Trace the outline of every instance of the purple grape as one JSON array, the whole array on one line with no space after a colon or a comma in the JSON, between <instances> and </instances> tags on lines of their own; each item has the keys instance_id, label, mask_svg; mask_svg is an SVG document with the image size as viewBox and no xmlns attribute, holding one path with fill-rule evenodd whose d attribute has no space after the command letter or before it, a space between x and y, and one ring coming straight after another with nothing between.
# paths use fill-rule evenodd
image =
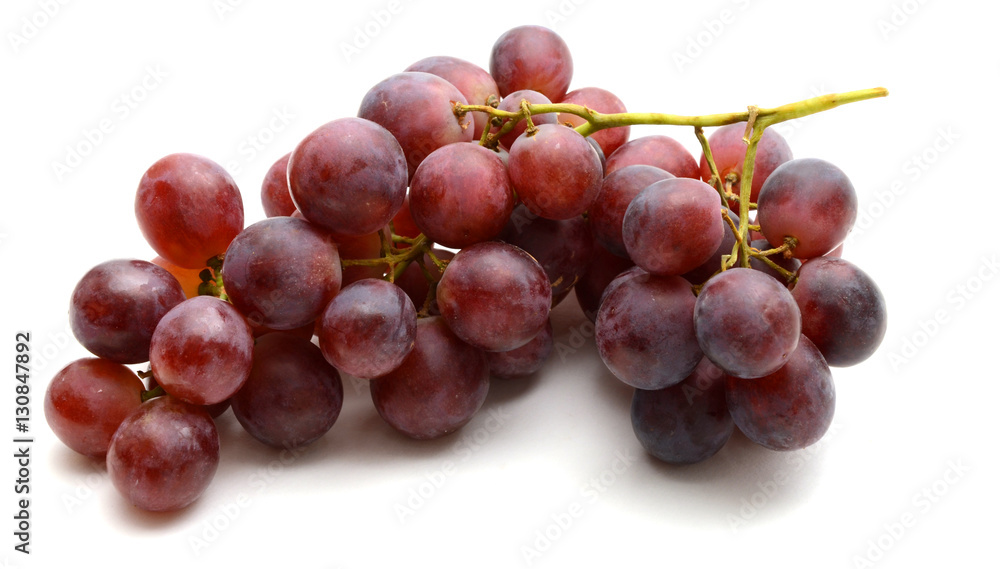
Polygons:
<instances>
[{"instance_id":1,"label":"purple grape","mask_svg":"<svg viewBox=\"0 0 1000 569\"><path fill-rule=\"evenodd\" d=\"M851 366L868 359L877 349L881 343L887 329L887 312L885 300L878 286L867 274L850 262L837 258L822 257L809 260L798 269L797 280L790 291L802 314L802 333L814 343L830 366Z\"/></svg>"},{"instance_id":2,"label":"purple grape","mask_svg":"<svg viewBox=\"0 0 1000 569\"><path fill-rule=\"evenodd\" d=\"M627 112L625 105L616 95L604 89L596 87L586 87L568 92L560 103L581 105L599 113L610 114ZM598 143L605 155L610 155L628 141L631 130L629 126L608 128L598 131L591 135L592 139ZM567 123L575 128L586 123L586 119L567 113L559 113L559 123Z\"/></svg>"},{"instance_id":3,"label":"purple grape","mask_svg":"<svg viewBox=\"0 0 1000 569\"><path fill-rule=\"evenodd\" d=\"M417 317L416 311L410 299L398 286L380 279L364 279L345 287L327 306L322 317L318 336L323 355L330 364L347 373L362 378L373 378L386 374L400 365L414 345Z\"/></svg>"},{"instance_id":4,"label":"purple grape","mask_svg":"<svg viewBox=\"0 0 1000 569\"><path fill-rule=\"evenodd\" d=\"M306 445L316 440L329 431L339 416L343 401L343 388L339 373L328 364L316 346L310 342L286 332L278 332L261 337L254 348L252 370L246 383L232 399L232 408L237 419L247 432L256 439L270 446L289 449Z\"/></svg>"},{"instance_id":5,"label":"purple grape","mask_svg":"<svg viewBox=\"0 0 1000 569\"><path fill-rule=\"evenodd\" d=\"M451 143L472 141L473 132L472 117L467 117L460 121L454 113L453 103L467 104L467 100L455 86L438 76L422 72L406 72L393 75L374 86L364 97L358 113L359 117L379 124L392 133L402 148L407 161L409 177L412 177L418 165L434 150Z\"/></svg>"},{"instance_id":6,"label":"purple grape","mask_svg":"<svg viewBox=\"0 0 1000 569\"><path fill-rule=\"evenodd\" d=\"M574 287L575 292L579 305L584 313L592 322L596 321L597 314L604 291L611 281L618 275L634 265L630 259L620 257L610 252L599 244L595 243L593 256L590 260L588 267Z\"/></svg>"},{"instance_id":7,"label":"purple grape","mask_svg":"<svg viewBox=\"0 0 1000 569\"><path fill-rule=\"evenodd\" d=\"M564 40L552 30L540 26L526 25L513 28L500 36L493 46L490 58L490 74L495 79L501 95L505 97L518 90L529 89L541 92L552 101L560 101L565 95L570 84L573 72L572 56Z\"/></svg>"},{"instance_id":8,"label":"purple grape","mask_svg":"<svg viewBox=\"0 0 1000 569\"><path fill-rule=\"evenodd\" d=\"M529 90L520 90L509 94L501 101L497 108L504 111L515 112L520 111L522 102L526 100L532 104L552 104L552 100L537 91ZM509 150L518 137L524 133L527 127L527 121L523 120L517 122L513 129L500 138L500 145ZM532 122L536 127L542 124L558 124L557 114L547 113L532 116ZM492 127L491 132L498 132L502 127Z\"/></svg>"},{"instance_id":9,"label":"purple grape","mask_svg":"<svg viewBox=\"0 0 1000 569\"><path fill-rule=\"evenodd\" d=\"M489 369L484 352L460 340L445 323L441 317L431 317L418 320L415 346L399 367L385 376L371 381L371 396L379 415L396 430L414 439L432 439L451 433L466 424L482 406L489 388Z\"/></svg>"},{"instance_id":10,"label":"purple grape","mask_svg":"<svg viewBox=\"0 0 1000 569\"><path fill-rule=\"evenodd\" d=\"M623 240L630 258L650 273L664 275L681 275L698 267L710 259L717 250L724 236L720 197L714 189L702 182L685 178L673 178L657 182L642 190L628 206L623 221Z\"/></svg>"},{"instance_id":11,"label":"purple grape","mask_svg":"<svg viewBox=\"0 0 1000 569\"><path fill-rule=\"evenodd\" d=\"M463 95L469 104L476 105L486 105L491 95L500 98L498 87L492 77L487 71L476 65L458 58L447 56L433 56L421 60L409 66L403 71L410 72L424 72L439 76L455 86ZM473 116L475 127L472 140L478 140L487 126L490 117L485 113L475 112Z\"/></svg>"},{"instance_id":12,"label":"purple grape","mask_svg":"<svg viewBox=\"0 0 1000 569\"><path fill-rule=\"evenodd\" d=\"M226 291L233 305L255 325L281 330L298 328L316 320L328 303L340 290L342 275L338 250L330 234L301 219L290 217L276 217L263 220L250 226L235 239L226 254L222 270Z\"/></svg>"},{"instance_id":13,"label":"purple grape","mask_svg":"<svg viewBox=\"0 0 1000 569\"><path fill-rule=\"evenodd\" d=\"M103 459L107 453L113 435L125 418L139 407L144 386L136 374L123 365L98 358L83 358L70 363L54 376L46 389L44 401L44 412L47 423L59 439L72 450L90 457Z\"/></svg>"},{"instance_id":14,"label":"purple grape","mask_svg":"<svg viewBox=\"0 0 1000 569\"><path fill-rule=\"evenodd\" d=\"M448 265L437 288L437 299L443 318L459 338L476 347L489 351L508 351L526 344L540 332L547 322L552 298L552 289L544 270L529 254L514 246L499 242L483 242L461 250Z\"/></svg>"},{"instance_id":15,"label":"purple grape","mask_svg":"<svg viewBox=\"0 0 1000 569\"><path fill-rule=\"evenodd\" d=\"M734 424L726 403L726 375L704 357L691 374L679 383L659 390L635 390L631 406L631 417L634 433L646 451L658 459L673 464L691 464L703 461L716 454L728 441L734 429Z\"/></svg>"},{"instance_id":16,"label":"purple grape","mask_svg":"<svg viewBox=\"0 0 1000 569\"><path fill-rule=\"evenodd\" d=\"M519 248L531 255L544 269L549 280L553 284L552 291L553 298L557 298L571 290L586 270L593 253L593 238L587 223L582 217L556 221L539 217L533 214L522 204L515 209L499 238L503 241Z\"/></svg>"},{"instance_id":17,"label":"purple grape","mask_svg":"<svg viewBox=\"0 0 1000 569\"><path fill-rule=\"evenodd\" d=\"M710 258L697 267L689 271L682 276L687 280L693 284L702 284L714 275L722 270L722 256L732 254L733 248L736 242L736 237L729 225L724 222L723 238L715 252ZM733 224L738 227L740 222L738 215L729 210L728 215ZM751 260L751 266L755 267L755 260Z\"/></svg>"},{"instance_id":18,"label":"purple grape","mask_svg":"<svg viewBox=\"0 0 1000 569\"><path fill-rule=\"evenodd\" d=\"M176 278L163 268L148 262L139 260L112 260L100 264L87 272L73 290L70 307L70 323L75 337L88 350L99 357L123 364L134 364L148 361L151 339L156 325L168 311L186 299L185 293Z\"/></svg>"},{"instance_id":19,"label":"purple grape","mask_svg":"<svg viewBox=\"0 0 1000 569\"><path fill-rule=\"evenodd\" d=\"M231 397L245 382L250 372L254 342L251 329L241 314L231 304L210 296L199 296L182 302L164 316L153 334L150 353L150 366L158 384L168 393L181 400L197 405L210 405L222 402Z\"/></svg>"},{"instance_id":20,"label":"purple grape","mask_svg":"<svg viewBox=\"0 0 1000 569\"><path fill-rule=\"evenodd\" d=\"M224 252L236 235L243 229L244 217L242 197L233 179L220 165L204 157L184 153L169 155L157 161L145 172L140 181L135 198L135 213L140 230L149 244L158 254L176 265L186 268L200 269L206 266L207 260Z\"/></svg>"},{"instance_id":21,"label":"purple grape","mask_svg":"<svg viewBox=\"0 0 1000 569\"><path fill-rule=\"evenodd\" d=\"M544 124L539 126L533 135L524 134L517 139L511 148L508 169L514 188L522 202L534 213L546 218L559 220L573 218L582 214L591 206L600 190L603 177L603 169L598 154L586 139L574 130L562 125Z\"/></svg>"},{"instance_id":22,"label":"purple grape","mask_svg":"<svg viewBox=\"0 0 1000 569\"><path fill-rule=\"evenodd\" d=\"M611 174L617 170L632 165L647 165L657 167L670 173L676 177L700 179L697 162L690 152L678 141L668 136L662 135L652 135L634 139L626 143L608 156L607 161L606 176Z\"/></svg>"},{"instance_id":23,"label":"purple grape","mask_svg":"<svg viewBox=\"0 0 1000 569\"><path fill-rule=\"evenodd\" d=\"M829 162L812 158L792 160L783 164L773 172L761 190L758 200L757 221L765 238L775 247L781 247L786 237L794 237L798 242L791 254L800 259L807 259L824 255L842 243L852 228L857 217L858 201L854 187L844 172Z\"/></svg>"},{"instance_id":24,"label":"purple grape","mask_svg":"<svg viewBox=\"0 0 1000 569\"><path fill-rule=\"evenodd\" d=\"M124 420L113 436L107 456L107 468L109 476L118 492L135 507L150 511L173 511L186 507L201 495L214 477L219 463L219 436L213 420L204 409L166 395L147 401Z\"/></svg>"},{"instance_id":25,"label":"purple grape","mask_svg":"<svg viewBox=\"0 0 1000 569\"><path fill-rule=\"evenodd\" d=\"M695 304L694 323L699 344L705 355L728 374L742 378L756 378L775 372L787 362L799 340L801 327L801 319L798 307L788 290L773 278L761 272L746 268L733 268L713 277L706 282Z\"/></svg>"},{"instance_id":26,"label":"purple grape","mask_svg":"<svg viewBox=\"0 0 1000 569\"><path fill-rule=\"evenodd\" d=\"M734 180L731 187L732 191L738 196L740 192L740 186L747 147L743 139L746 127L745 123L737 123L717 128L709 137L708 142L719 173L725 183L728 176ZM782 136L772 129L765 130L758 144L751 187L750 202L757 202L760 191L767 178L782 164L792 159L792 151ZM701 179L706 182L710 181L712 175L706 157L702 154L699 166ZM735 211L739 210L738 202L730 202L730 207Z\"/></svg>"},{"instance_id":27,"label":"purple grape","mask_svg":"<svg viewBox=\"0 0 1000 569\"><path fill-rule=\"evenodd\" d=\"M288 162L292 153L288 153L277 160L266 173L262 184L261 197L263 208L267 217L289 216L296 211L296 207L292 199L288 184L288 178L287 174Z\"/></svg>"},{"instance_id":28,"label":"purple grape","mask_svg":"<svg viewBox=\"0 0 1000 569\"><path fill-rule=\"evenodd\" d=\"M504 352L486 352L490 373L495 377L503 379L510 379L528 376L540 370L551 354L554 347L554 340L552 324L550 319L543 329L531 341L516 349Z\"/></svg>"},{"instance_id":29,"label":"purple grape","mask_svg":"<svg viewBox=\"0 0 1000 569\"><path fill-rule=\"evenodd\" d=\"M658 277L646 274L634 276L623 281L607 293L599 311L595 326L595 340L602 359L609 369L618 379L631 386L641 389L660 389L680 382L691 373L703 357L695 333L693 318L696 299L688 282L679 277Z\"/></svg>"},{"instance_id":30,"label":"purple grape","mask_svg":"<svg viewBox=\"0 0 1000 569\"><path fill-rule=\"evenodd\" d=\"M456 143L435 150L418 167L411 184L409 199L410 212L417 227L431 240L445 247L460 248L496 237L504 227L514 206L514 197L507 171L497 153L476 144Z\"/></svg>"},{"instance_id":31,"label":"purple grape","mask_svg":"<svg viewBox=\"0 0 1000 569\"><path fill-rule=\"evenodd\" d=\"M802 449L818 441L831 425L835 408L835 390L830 369L819 351L807 337L801 336L787 363L776 371L763 377L752 379L728 377L726 381L726 397L729 410L736 425L752 441L772 450L785 451Z\"/></svg>"},{"instance_id":32,"label":"purple grape","mask_svg":"<svg viewBox=\"0 0 1000 569\"><path fill-rule=\"evenodd\" d=\"M374 122L360 118L348 117L326 123L305 137L292 152L288 165L288 181L292 197L297 208L307 220L340 236L359 236L373 233L386 226L400 208L405 197L408 177L407 162L400 145L389 131Z\"/></svg>"},{"instance_id":33,"label":"purple grape","mask_svg":"<svg viewBox=\"0 0 1000 569\"><path fill-rule=\"evenodd\" d=\"M605 177L600 191L595 201L588 211L588 218L595 236L599 243L614 254L624 257L628 256L622 236L622 230L624 215L630 203L642 190L656 182L675 177L661 168L643 165L626 166L615 171Z\"/></svg>"}]
</instances>

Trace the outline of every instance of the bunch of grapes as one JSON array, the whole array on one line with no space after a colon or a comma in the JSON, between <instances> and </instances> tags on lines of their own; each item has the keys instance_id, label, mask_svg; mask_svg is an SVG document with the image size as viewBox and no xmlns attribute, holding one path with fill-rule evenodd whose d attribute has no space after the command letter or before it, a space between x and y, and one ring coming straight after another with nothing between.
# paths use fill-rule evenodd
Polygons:
<instances>
[{"instance_id":1,"label":"bunch of grapes","mask_svg":"<svg viewBox=\"0 0 1000 569\"><path fill-rule=\"evenodd\" d=\"M870 277L836 254L855 219L858 199L845 173L823 160L792 159L787 143L765 127L778 116L752 111L714 118L721 127L707 139L695 123L705 152L700 165L678 141L663 135L629 140L629 124L677 120L629 114L618 97L600 88L569 89L574 66L566 43L550 29L525 25L504 33L494 45L488 70L454 57L427 57L369 89L356 115L320 125L270 168L262 184L261 197L268 218L245 227L242 196L231 176L214 161L191 154L170 154L149 167L139 181L134 204L138 225L157 256L155 260L108 260L85 274L71 295L70 320L76 339L96 357L74 361L52 378L45 397L45 415L56 436L77 453L104 459L115 487L135 506L156 512L184 508L202 494L218 469L220 446L214 419L229 409L251 437L285 450L309 444L333 428L344 400L341 373L368 380L375 410L391 427L416 440L446 436L469 422L487 397L491 377L504 381L538 372L554 349L550 310L574 290L585 313L595 321L598 352L615 377L636 388L631 414L637 438L652 455L672 463L694 463L717 453L736 427L769 449L799 449L818 440L831 422L835 401L829 366L852 365L872 355L885 331L885 303Z\"/></svg>"}]
</instances>

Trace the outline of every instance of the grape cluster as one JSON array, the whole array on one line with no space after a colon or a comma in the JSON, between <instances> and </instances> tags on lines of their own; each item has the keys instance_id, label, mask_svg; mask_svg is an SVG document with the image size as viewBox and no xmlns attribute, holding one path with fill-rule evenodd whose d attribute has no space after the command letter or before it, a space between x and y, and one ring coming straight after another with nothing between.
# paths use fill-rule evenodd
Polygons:
<instances>
[{"instance_id":1,"label":"grape cluster","mask_svg":"<svg viewBox=\"0 0 1000 569\"><path fill-rule=\"evenodd\" d=\"M569 89L574 66L567 44L550 29L525 25L504 33L493 46L488 70L454 57L429 57L378 83L363 98L357 115L321 124L271 167L261 185L265 219L245 227L241 193L225 169L205 157L176 153L160 159L141 176L135 198L135 219L157 257L153 261L112 259L84 274L71 295L70 320L75 337L95 356L73 362L53 377L45 397L46 418L56 435L75 452L104 459L115 487L136 507L156 511L182 509L200 496L218 469L220 446L214 418L230 409L249 435L267 445L287 449L309 444L333 428L344 400L341 373L369 380L374 409L391 427L416 440L445 436L468 423L486 399L491 377L505 381L538 372L554 349L550 310L575 290L581 308L596 324L597 350L613 375L636 389L631 412L637 438L652 455L674 464L700 461L720 450L736 427L769 449L797 449L817 441L832 421L834 393L829 366L853 365L872 355L885 331L885 302L868 275L832 254L852 228L858 200L845 173L821 159L794 159L779 135L765 130L748 171L743 123L718 128L707 141L701 166L677 140L661 135L633 139L625 122L584 136L592 112L627 113L622 101L602 88ZM737 190L749 170L756 217L751 223ZM126 366L149 363L138 374Z\"/></svg>"}]
</instances>

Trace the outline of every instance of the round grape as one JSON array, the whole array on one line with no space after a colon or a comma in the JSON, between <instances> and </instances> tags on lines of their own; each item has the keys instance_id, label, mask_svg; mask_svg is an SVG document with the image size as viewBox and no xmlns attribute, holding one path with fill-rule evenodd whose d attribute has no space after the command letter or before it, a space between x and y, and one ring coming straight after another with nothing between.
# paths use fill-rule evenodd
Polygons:
<instances>
[{"instance_id":1,"label":"round grape","mask_svg":"<svg viewBox=\"0 0 1000 569\"><path fill-rule=\"evenodd\" d=\"M515 91L526 89L537 90L553 101L560 101L566 94L572 78L573 70L573 62L568 46L560 36L550 29L534 25L526 25L513 28L500 36L493 46L490 58L490 74L495 79L501 95L505 97Z\"/></svg>"},{"instance_id":2,"label":"round grape","mask_svg":"<svg viewBox=\"0 0 1000 569\"><path fill-rule=\"evenodd\" d=\"M526 134L520 136L511 147L508 168L511 180L519 198L533 213L549 219L567 219L581 215L591 206L600 190L604 172L598 154L586 139L574 130L563 125L543 124L532 135Z\"/></svg>"}]
</instances>

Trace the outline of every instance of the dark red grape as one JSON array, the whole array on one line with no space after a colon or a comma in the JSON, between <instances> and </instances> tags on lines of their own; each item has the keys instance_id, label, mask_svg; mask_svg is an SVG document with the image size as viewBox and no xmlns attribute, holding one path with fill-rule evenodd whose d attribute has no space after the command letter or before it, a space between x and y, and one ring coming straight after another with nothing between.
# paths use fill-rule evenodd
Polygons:
<instances>
[{"instance_id":1,"label":"dark red grape","mask_svg":"<svg viewBox=\"0 0 1000 569\"><path fill-rule=\"evenodd\" d=\"M511 147L508 167L511 180L519 198L533 213L549 219L567 219L581 215L590 207L600 190L604 172L598 154L586 139L574 130L562 125L540 125L533 135L523 134Z\"/></svg>"},{"instance_id":2,"label":"dark red grape","mask_svg":"<svg viewBox=\"0 0 1000 569\"><path fill-rule=\"evenodd\" d=\"M290 216L297 209L292 199L288 183L288 164L291 153L287 153L277 160L266 173L262 183L261 196L263 208L267 217Z\"/></svg>"},{"instance_id":3,"label":"dark red grape","mask_svg":"<svg viewBox=\"0 0 1000 569\"><path fill-rule=\"evenodd\" d=\"M319 333L319 344L327 361L342 371L361 378L374 378L385 374L398 367L413 346L417 319L416 311L412 302L398 286L381 279L364 279L346 287L329 303L324 312Z\"/></svg>"},{"instance_id":4,"label":"dark red grape","mask_svg":"<svg viewBox=\"0 0 1000 569\"><path fill-rule=\"evenodd\" d=\"M692 292L690 283L679 277L660 277L645 274L626 279L607 294L601 305L595 325L595 339L602 360L616 377L630 386L642 389L659 389L678 383L691 374L703 356L696 339L693 317L696 298Z\"/></svg>"},{"instance_id":5,"label":"dark red grape","mask_svg":"<svg viewBox=\"0 0 1000 569\"><path fill-rule=\"evenodd\" d=\"M393 75L374 86L363 99L357 116L379 124L391 132L401 146L407 162L410 178L418 166L432 151L455 142L471 142L474 130L472 117L468 116L460 121L454 112L453 103L467 104L467 100L455 86L438 76L422 72L406 72Z\"/></svg>"},{"instance_id":6,"label":"dark red grape","mask_svg":"<svg viewBox=\"0 0 1000 569\"><path fill-rule=\"evenodd\" d=\"M371 381L371 395L379 415L396 430L414 439L431 439L451 433L467 423L484 403L489 387L489 369L484 352L460 340L445 323L441 317L431 317L418 320L415 345L401 365L389 374Z\"/></svg>"},{"instance_id":7,"label":"dark red grape","mask_svg":"<svg viewBox=\"0 0 1000 569\"><path fill-rule=\"evenodd\" d=\"M159 384L168 393L177 398L196 405L209 405L219 403L231 397L245 382L250 372L254 340L249 326L243 317L231 304L210 296L200 296L182 302L165 315L157 326L152 338L150 353L151 369Z\"/></svg>"},{"instance_id":8,"label":"dark red grape","mask_svg":"<svg viewBox=\"0 0 1000 569\"><path fill-rule=\"evenodd\" d=\"M630 258L650 273L665 275L680 275L698 267L710 259L719 247L724 235L719 193L703 182L686 178L673 178L657 182L642 190L628 206L623 221L623 240Z\"/></svg>"},{"instance_id":9,"label":"dark red grape","mask_svg":"<svg viewBox=\"0 0 1000 569\"><path fill-rule=\"evenodd\" d=\"M458 58L449 56L433 56L421 60L409 66L405 71L410 72L426 72L443 78L456 87L463 95L469 104L476 105L486 105L491 95L500 98L498 87L490 74L479 66ZM473 140L478 140L489 122L489 116L485 113L476 112L472 114L475 126L473 136Z\"/></svg>"},{"instance_id":10,"label":"dark red grape","mask_svg":"<svg viewBox=\"0 0 1000 569\"><path fill-rule=\"evenodd\" d=\"M738 196L740 192L740 182L748 143L743 142L746 125L741 122L717 128L709 137L708 142L720 176L725 181L732 176L732 191ZM774 130L764 130L762 138L758 143L751 186L750 202L757 202L762 186L771 173L782 164L792 159L792 151L784 138ZM703 181L709 182L712 175L706 159L702 154L700 161L700 174ZM738 202L731 202L730 206L735 212L739 210Z\"/></svg>"},{"instance_id":11,"label":"dark red grape","mask_svg":"<svg viewBox=\"0 0 1000 569\"><path fill-rule=\"evenodd\" d=\"M319 349L309 341L285 332L278 332L261 337L254 348L252 370L247 381L231 400L234 415L247 432L256 439L271 446L288 449L303 446L313 442L329 431L339 416L343 401L343 387L339 373L327 363Z\"/></svg>"},{"instance_id":12,"label":"dark red grape","mask_svg":"<svg viewBox=\"0 0 1000 569\"><path fill-rule=\"evenodd\" d=\"M625 105L616 95L604 89L596 87L586 87L568 92L560 103L581 105L599 113L610 114L627 112ZM627 142L631 131L629 126L604 129L592 134L591 138L600 145L605 155L610 155ZM586 123L586 119L567 113L559 113L559 123L568 123L575 128Z\"/></svg>"},{"instance_id":13,"label":"dark red grape","mask_svg":"<svg viewBox=\"0 0 1000 569\"><path fill-rule=\"evenodd\" d=\"M593 323L596 319L602 296L606 288L615 277L634 265L630 259L620 257L610 252L599 244L595 242L593 255L586 270L574 287L575 292L579 305L584 313Z\"/></svg>"},{"instance_id":14,"label":"dark red grape","mask_svg":"<svg viewBox=\"0 0 1000 569\"><path fill-rule=\"evenodd\" d=\"M581 216L565 220L551 220L539 217L533 214L522 204L515 209L499 238L503 241L519 248L531 255L544 269L549 280L553 285L552 296L556 298L571 290L586 270L593 253L593 238L587 223Z\"/></svg>"},{"instance_id":15,"label":"dark red grape","mask_svg":"<svg viewBox=\"0 0 1000 569\"><path fill-rule=\"evenodd\" d=\"M147 401L126 418L113 436L107 457L108 474L118 492L134 506L151 511L172 511L186 507L201 495L214 477L219 463L219 436L213 420L204 409L168 396L163 396Z\"/></svg>"},{"instance_id":16,"label":"dark red grape","mask_svg":"<svg viewBox=\"0 0 1000 569\"><path fill-rule=\"evenodd\" d=\"M721 271L722 263L722 257L725 255L731 255L736 241L736 237L730 226L724 222L723 238L715 252L710 258L697 267L689 271L682 276L687 280L693 284L702 284L714 275ZM738 215L729 210L728 215L733 224L738 227L740 222ZM752 266L755 261L751 261Z\"/></svg>"},{"instance_id":17,"label":"dark red grape","mask_svg":"<svg viewBox=\"0 0 1000 569\"><path fill-rule=\"evenodd\" d=\"M483 242L461 250L448 265L437 288L437 299L443 318L459 338L472 345L488 351L508 351L524 345L537 335L547 323L552 297L552 289L544 270L529 254L514 246L499 242Z\"/></svg>"},{"instance_id":18,"label":"dark red grape","mask_svg":"<svg viewBox=\"0 0 1000 569\"><path fill-rule=\"evenodd\" d=\"M726 378L726 396L729 410L736 425L752 441L772 450L785 451L802 449L818 441L831 425L835 408L835 390L830 369L819 351L807 337L801 336L787 363L775 372L760 378L750 379L731 377Z\"/></svg>"},{"instance_id":19,"label":"dark red grape","mask_svg":"<svg viewBox=\"0 0 1000 569\"><path fill-rule=\"evenodd\" d=\"M200 156L182 153L169 155L155 162L144 174L140 180L135 199L135 212L140 230L151 247L160 255L175 264L187 268L204 268L208 259L223 253L237 234L243 229L244 219L243 203L239 190L230 175L219 164Z\"/></svg>"},{"instance_id":20,"label":"dark red grape","mask_svg":"<svg viewBox=\"0 0 1000 569\"><path fill-rule=\"evenodd\" d=\"M306 221L292 217L276 217L263 220L250 226L235 239L226 254L222 270L226 291L235 307L248 318L253 325L261 325L280 330L298 328L316 320L327 304L340 290L342 277L341 268L337 247L329 234Z\"/></svg>"},{"instance_id":21,"label":"dark red grape","mask_svg":"<svg viewBox=\"0 0 1000 569\"><path fill-rule=\"evenodd\" d=\"M347 117L326 123L305 137L292 152L288 166L288 181L292 198L297 208L307 220L338 235L357 236L373 233L386 226L400 208L405 197L408 177L407 162L400 145L389 131L372 121L359 118Z\"/></svg>"},{"instance_id":22,"label":"dark red grape","mask_svg":"<svg viewBox=\"0 0 1000 569\"><path fill-rule=\"evenodd\" d=\"M631 406L631 417L634 433L646 451L658 459L673 464L691 464L703 461L716 454L728 441L734 429L734 424L727 407L725 374L704 357L691 374L681 382L659 390L635 390Z\"/></svg>"},{"instance_id":23,"label":"dark red grape","mask_svg":"<svg viewBox=\"0 0 1000 569\"><path fill-rule=\"evenodd\" d=\"M98 358L83 358L70 363L54 376L46 389L44 401L44 412L47 423L59 439L71 449L87 456L104 459L113 435L123 420L140 405L144 385L137 375L123 365Z\"/></svg>"},{"instance_id":24,"label":"dark red grape","mask_svg":"<svg viewBox=\"0 0 1000 569\"><path fill-rule=\"evenodd\" d=\"M429 239L445 247L460 248L496 237L506 224L514 205L514 197L507 171L497 153L476 144L458 143L445 146L434 151L421 163L413 177L409 197L410 212L415 223Z\"/></svg>"},{"instance_id":25,"label":"dark red grape","mask_svg":"<svg viewBox=\"0 0 1000 569\"><path fill-rule=\"evenodd\" d=\"M530 90L521 90L508 94L500 103L497 108L505 111L516 112L521 109L522 101L526 100L532 104L551 104L552 102L548 97L536 91ZM499 139L504 148L509 149L520 135L524 133L527 127L527 123L524 119L516 123L513 129ZM543 124L558 124L557 114L551 113L533 115L531 121L536 126ZM497 126L491 129L492 132L499 131L501 127Z\"/></svg>"},{"instance_id":26,"label":"dark red grape","mask_svg":"<svg viewBox=\"0 0 1000 569\"><path fill-rule=\"evenodd\" d=\"M560 36L550 29L533 25L526 25L513 28L500 36L493 46L490 58L490 74L495 79L501 95L505 97L515 91L526 89L539 91L551 100L558 101L564 97L570 84L573 72L573 62L568 46Z\"/></svg>"},{"instance_id":27,"label":"dark red grape","mask_svg":"<svg viewBox=\"0 0 1000 569\"><path fill-rule=\"evenodd\" d=\"M850 262L836 258L822 257L809 260L799 268L796 282L790 291L802 313L802 333L815 344L828 364L832 366L851 366L868 359L877 349L881 343L887 329L887 312L885 300L879 288L870 276Z\"/></svg>"},{"instance_id":28,"label":"dark red grape","mask_svg":"<svg viewBox=\"0 0 1000 569\"><path fill-rule=\"evenodd\" d=\"M70 307L70 323L75 337L88 350L98 356L118 363L129 364L141 363L149 360L150 341L157 323L170 309L185 300L185 293L176 279L164 269L149 262L138 260L112 260L100 264L87 272L73 290Z\"/></svg>"},{"instance_id":29,"label":"dark red grape","mask_svg":"<svg viewBox=\"0 0 1000 569\"><path fill-rule=\"evenodd\" d=\"M699 344L705 355L728 374L742 378L755 378L773 373L787 362L799 340L801 327L801 316L797 305L788 290L775 279L759 271L736 267L713 277L706 282L695 304L694 322Z\"/></svg>"},{"instance_id":30,"label":"dark red grape","mask_svg":"<svg viewBox=\"0 0 1000 569\"><path fill-rule=\"evenodd\" d=\"M619 169L606 176L595 201L588 211L588 216L595 238L607 249L617 255L624 257L628 256L623 240L622 233L623 218L630 203L642 190L656 182L675 177L661 168L644 165L634 165Z\"/></svg>"},{"instance_id":31,"label":"dark red grape","mask_svg":"<svg viewBox=\"0 0 1000 569\"><path fill-rule=\"evenodd\" d=\"M551 354L554 347L553 329L550 321L548 321L542 331L526 344L516 349L504 352L486 352L490 373L495 377L503 379L510 379L528 376L540 370Z\"/></svg>"},{"instance_id":32,"label":"dark red grape","mask_svg":"<svg viewBox=\"0 0 1000 569\"><path fill-rule=\"evenodd\" d=\"M700 179L698 165L692 154L678 141L668 136L662 135L651 135L630 140L607 157L606 175L630 165L646 165L658 167L678 177Z\"/></svg>"},{"instance_id":33,"label":"dark red grape","mask_svg":"<svg viewBox=\"0 0 1000 569\"><path fill-rule=\"evenodd\" d=\"M822 256L843 242L852 228L857 217L858 201L854 187L844 172L829 162L812 158L804 158L786 162L774 171L761 191L758 200L757 221L765 238L775 247L782 246L786 237L794 237L798 242L792 251L793 256L804 259Z\"/></svg>"}]
</instances>

